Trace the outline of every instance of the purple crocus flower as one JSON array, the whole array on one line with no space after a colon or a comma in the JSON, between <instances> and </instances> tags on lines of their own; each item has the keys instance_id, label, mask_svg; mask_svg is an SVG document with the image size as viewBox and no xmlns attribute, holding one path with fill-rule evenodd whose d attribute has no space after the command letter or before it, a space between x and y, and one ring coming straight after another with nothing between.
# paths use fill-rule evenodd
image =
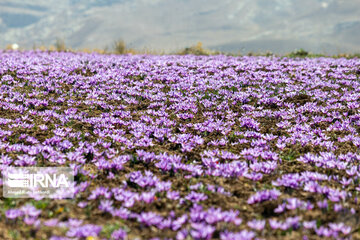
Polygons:
<instances>
[{"instance_id":1,"label":"purple crocus flower","mask_svg":"<svg viewBox=\"0 0 360 240\"><path fill-rule=\"evenodd\" d=\"M261 202L269 200L276 200L281 194L281 192L280 191L276 189L271 189L273 190L265 190L257 192L249 198L247 202L248 204L252 204Z\"/></svg>"},{"instance_id":2,"label":"purple crocus flower","mask_svg":"<svg viewBox=\"0 0 360 240\"><path fill-rule=\"evenodd\" d=\"M191 236L195 239L211 239L212 235L216 228L210 225L207 225L203 223L193 223L191 224L192 230L191 229L190 232Z\"/></svg>"},{"instance_id":3,"label":"purple crocus flower","mask_svg":"<svg viewBox=\"0 0 360 240\"><path fill-rule=\"evenodd\" d=\"M322 201L318 201L317 204L319 208L323 209L327 209L328 205L328 201L326 199Z\"/></svg>"},{"instance_id":4,"label":"purple crocus flower","mask_svg":"<svg viewBox=\"0 0 360 240\"><path fill-rule=\"evenodd\" d=\"M54 218L52 219L46 220L44 223L45 226L52 227L57 226L59 221L57 220L59 219Z\"/></svg>"},{"instance_id":5,"label":"purple crocus flower","mask_svg":"<svg viewBox=\"0 0 360 240\"><path fill-rule=\"evenodd\" d=\"M59 236L51 236L49 240L72 240L72 238L65 237Z\"/></svg>"},{"instance_id":6,"label":"purple crocus flower","mask_svg":"<svg viewBox=\"0 0 360 240\"><path fill-rule=\"evenodd\" d=\"M87 198L90 200L97 199L99 195L100 196L103 196L108 199L110 198L112 194L108 189L108 188L103 187L99 187L97 188L91 192L91 195Z\"/></svg>"},{"instance_id":7,"label":"purple crocus flower","mask_svg":"<svg viewBox=\"0 0 360 240\"><path fill-rule=\"evenodd\" d=\"M40 216L41 210L37 209L32 205L30 204L27 204L23 206L22 205L21 209L26 216L37 218L38 216L39 214Z\"/></svg>"},{"instance_id":8,"label":"purple crocus flower","mask_svg":"<svg viewBox=\"0 0 360 240\"><path fill-rule=\"evenodd\" d=\"M166 218L168 219L162 219L164 220L157 225L157 226L159 229L170 228L171 228L172 224L172 219L170 218Z\"/></svg>"},{"instance_id":9,"label":"purple crocus flower","mask_svg":"<svg viewBox=\"0 0 360 240\"><path fill-rule=\"evenodd\" d=\"M99 209L102 211L107 212L111 212L113 209L113 205L112 207L113 201L109 200L101 200L100 202Z\"/></svg>"},{"instance_id":10,"label":"purple crocus flower","mask_svg":"<svg viewBox=\"0 0 360 240\"><path fill-rule=\"evenodd\" d=\"M231 232L226 231L221 233L220 234L220 239L223 240L251 240L255 238L256 234L254 232L246 230L242 230L244 231L236 232L237 233Z\"/></svg>"},{"instance_id":11,"label":"purple crocus flower","mask_svg":"<svg viewBox=\"0 0 360 240\"><path fill-rule=\"evenodd\" d=\"M87 224L82 226L76 227L70 227L70 228L66 234L66 236L70 237L74 237L81 238L92 236L93 237L97 237L100 232L102 228L101 226L91 224Z\"/></svg>"},{"instance_id":12,"label":"purple crocus flower","mask_svg":"<svg viewBox=\"0 0 360 240\"><path fill-rule=\"evenodd\" d=\"M119 209L115 209L110 213L114 216L120 217L122 219L127 219L129 218L131 213L127 208L121 207Z\"/></svg>"},{"instance_id":13,"label":"purple crocus flower","mask_svg":"<svg viewBox=\"0 0 360 240\"><path fill-rule=\"evenodd\" d=\"M316 222L315 220L313 221L304 221L303 224L304 228L309 229L315 229L316 227Z\"/></svg>"},{"instance_id":14,"label":"purple crocus flower","mask_svg":"<svg viewBox=\"0 0 360 240\"><path fill-rule=\"evenodd\" d=\"M285 224L289 227L288 228L292 227L291 228L295 229L299 228L300 224L300 217L296 216L297 217L289 217L285 220Z\"/></svg>"},{"instance_id":15,"label":"purple crocus flower","mask_svg":"<svg viewBox=\"0 0 360 240\"><path fill-rule=\"evenodd\" d=\"M25 216L24 219L23 218L25 224L30 225L39 225L40 221L40 220L34 217Z\"/></svg>"},{"instance_id":16,"label":"purple crocus flower","mask_svg":"<svg viewBox=\"0 0 360 240\"><path fill-rule=\"evenodd\" d=\"M163 219L162 217L153 212L144 212L140 214L137 219L138 221L139 222L144 224L148 226L155 225L159 224Z\"/></svg>"},{"instance_id":17,"label":"purple crocus flower","mask_svg":"<svg viewBox=\"0 0 360 240\"><path fill-rule=\"evenodd\" d=\"M88 202L84 201L80 202L77 204L78 207L83 208L87 206L88 204Z\"/></svg>"},{"instance_id":18,"label":"purple crocus flower","mask_svg":"<svg viewBox=\"0 0 360 240\"><path fill-rule=\"evenodd\" d=\"M166 195L167 197L168 198L172 200L178 200L180 197L180 195L178 191L168 191Z\"/></svg>"},{"instance_id":19,"label":"purple crocus flower","mask_svg":"<svg viewBox=\"0 0 360 240\"><path fill-rule=\"evenodd\" d=\"M179 231L178 231L176 236L176 240L185 240L187 238L188 234L188 230L187 229L183 229Z\"/></svg>"},{"instance_id":20,"label":"purple crocus flower","mask_svg":"<svg viewBox=\"0 0 360 240\"><path fill-rule=\"evenodd\" d=\"M264 229L266 222L265 220L258 220L254 219L254 220L247 222L247 224L250 228L260 231Z\"/></svg>"},{"instance_id":21,"label":"purple crocus flower","mask_svg":"<svg viewBox=\"0 0 360 240\"><path fill-rule=\"evenodd\" d=\"M67 226L70 227L77 227L81 226L81 225L83 222L84 221L80 219L76 219L70 218L67 223Z\"/></svg>"},{"instance_id":22,"label":"purple crocus flower","mask_svg":"<svg viewBox=\"0 0 360 240\"><path fill-rule=\"evenodd\" d=\"M275 213L280 213L284 212L286 207L286 203L285 203L278 205L274 210Z\"/></svg>"},{"instance_id":23,"label":"purple crocus flower","mask_svg":"<svg viewBox=\"0 0 360 240\"><path fill-rule=\"evenodd\" d=\"M172 222L172 230L175 231L176 231L182 227L182 225L186 223L188 219L188 216L185 214L183 215Z\"/></svg>"},{"instance_id":24,"label":"purple crocus flower","mask_svg":"<svg viewBox=\"0 0 360 240\"><path fill-rule=\"evenodd\" d=\"M346 226L345 224L341 222L342 223L329 223L329 225L327 225L331 228L330 229L336 232L341 232L345 235L349 234L351 232L351 228L350 226Z\"/></svg>"},{"instance_id":25,"label":"purple crocus flower","mask_svg":"<svg viewBox=\"0 0 360 240\"><path fill-rule=\"evenodd\" d=\"M283 224L275 219L270 219L269 222L270 227L273 229L279 229L281 228Z\"/></svg>"},{"instance_id":26,"label":"purple crocus flower","mask_svg":"<svg viewBox=\"0 0 360 240\"><path fill-rule=\"evenodd\" d=\"M11 219L15 219L24 215L24 212L22 210L18 209L10 209L6 211L5 214L6 218Z\"/></svg>"},{"instance_id":27,"label":"purple crocus flower","mask_svg":"<svg viewBox=\"0 0 360 240\"><path fill-rule=\"evenodd\" d=\"M334 235L334 231L331 230L331 229L321 226L320 227L315 229L315 233L319 236L330 237ZM336 232L335 233L337 236Z\"/></svg>"},{"instance_id":28,"label":"purple crocus flower","mask_svg":"<svg viewBox=\"0 0 360 240\"><path fill-rule=\"evenodd\" d=\"M122 240L127 238L127 232L122 229L117 229L119 230L116 230L112 233L111 238L111 239L116 240Z\"/></svg>"},{"instance_id":29,"label":"purple crocus flower","mask_svg":"<svg viewBox=\"0 0 360 240\"><path fill-rule=\"evenodd\" d=\"M140 199L140 200L144 201L146 203L150 203L154 201L157 197L155 196L155 192L143 192L142 194L141 192Z\"/></svg>"},{"instance_id":30,"label":"purple crocus flower","mask_svg":"<svg viewBox=\"0 0 360 240\"><path fill-rule=\"evenodd\" d=\"M205 200L208 198L205 194L201 193L197 193L197 192L192 191L184 198L192 202L197 202Z\"/></svg>"}]
</instances>

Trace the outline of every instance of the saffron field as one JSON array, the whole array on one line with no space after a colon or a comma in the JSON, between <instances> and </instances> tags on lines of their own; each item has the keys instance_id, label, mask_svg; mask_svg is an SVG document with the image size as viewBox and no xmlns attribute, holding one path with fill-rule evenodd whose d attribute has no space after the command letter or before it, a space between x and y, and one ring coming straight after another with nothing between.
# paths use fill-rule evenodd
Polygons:
<instances>
[{"instance_id":1,"label":"saffron field","mask_svg":"<svg viewBox=\"0 0 360 240\"><path fill-rule=\"evenodd\" d=\"M55 167L70 166L75 172L75 197L70 199L50 199L37 197L26 199L0 197L0 239L175 239L360 239L360 209L359 204L360 180L360 101L360 59L355 59L203 56L106 55L63 52L19 51L2 51L0 55L0 159L1 172L6 166L27 167Z\"/></svg>"}]
</instances>

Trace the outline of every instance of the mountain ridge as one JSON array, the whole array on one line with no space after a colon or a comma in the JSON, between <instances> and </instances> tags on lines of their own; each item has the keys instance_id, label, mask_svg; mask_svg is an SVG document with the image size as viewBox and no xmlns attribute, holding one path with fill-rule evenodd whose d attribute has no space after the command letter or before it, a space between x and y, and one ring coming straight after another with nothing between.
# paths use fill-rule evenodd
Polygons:
<instances>
[{"instance_id":1,"label":"mountain ridge","mask_svg":"<svg viewBox=\"0 0 360 240\"><path fill-rule=\"evenodd\" d=\"M0 3L0 47L4 48L8 44L16 43L25 48L30 48L34 45L53 45L58 38L63 39L68 46L75 49L84 48L101 48L110 47L115 40L122 39L131 47L139 49L145 48L170 52L192 45L199 41L203 42L205 47L232 52L241 51L270 51L276 53L282 53L291 51L295 49L304 48L313 52L334 54L341 52L360 52L359 46L360 38L360 22L357 17L360 13L359 0L338 1L328 0L324 1L312 0L304 0L300 2L287 0L245 0L240 2L235 0L225 0L221 2L213 0L196 0L192 1L184 0L109 0L105 1L95 0L77 0L51 1L39 0L34 1L6 0Z\"/></svg>"}]
</instances>

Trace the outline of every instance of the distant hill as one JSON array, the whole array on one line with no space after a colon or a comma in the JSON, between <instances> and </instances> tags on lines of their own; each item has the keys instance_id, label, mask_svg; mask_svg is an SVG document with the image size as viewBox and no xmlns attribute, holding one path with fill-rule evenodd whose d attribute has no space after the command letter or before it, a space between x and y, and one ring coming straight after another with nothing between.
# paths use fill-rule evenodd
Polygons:
<instances>
[{"instance_id":1,"label":"distant hill","mask_svg":"<svg viewBox=\"0 0 360 240\"><path fill-rule=\"evenodd\" d=\"M210 47L223 52L232 52L245 54L250 53L263 53L271 52L279 54L284 54L292 52L295 50L304 49L311 52L319 52L325 54L337 54L345 52L352 52L351 48L347 48L346 46L341 46L336 44L332 44L328 42L316 42L304 41L289 39L261 39L257 40L247 41L242 42L238 41L228 43Z\"/></svg>"},{"instance_id":2,"label":"distant hill","mask_svg":"<svg viewBox=\"0 0 360 240\"><path fill-rule=\"evenodd\" d=\"M194 44L199 41L203 42L204 46L225 51L258 52L271 51L277 53L282 53L301 48L314 52L333 54L344 52L360 52L360 5L359 0L305 0L301 1L281 0L226 0L222 1L214 0L65 0L58 1L52 0L34 0L30 1L10 0L2 0L0 4L0 48L15 42L24 47L30 48L34 45L49 45L54 44L57 37L63 39L67 45L73 48L101 48L112 45L113 41L122 38L130 47L172 51Z\"/></svg>"}]
</instances>

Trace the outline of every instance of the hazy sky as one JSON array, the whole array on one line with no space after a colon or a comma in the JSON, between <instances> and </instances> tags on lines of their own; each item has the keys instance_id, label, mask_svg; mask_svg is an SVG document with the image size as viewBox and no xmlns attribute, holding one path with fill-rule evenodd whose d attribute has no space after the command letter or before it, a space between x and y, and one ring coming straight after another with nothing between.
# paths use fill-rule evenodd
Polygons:
<instances>
[{"instance_id":1,"label":"hazy sky","mask_svg":"<svg viewBox=\"0 0 360 240\"><path fill-rule=\"evenodd\" d=\"M2 47L15 42L24 47L30 48L34 45L53 45L57 37L65 40L66 44L74 48L81 48L85 47L98 48L110 47L115 40L122 38L132 47L171 51L195 44L200 40L205 47L235 52L240 51L244 53L251 51L260 52L271 51L277 53L283 53L302 48L314 52L331 54L345 52L360 52L360 0L217 0L63 0L59 1L51 0L34 0L30 1L10 0L0 0L0 46Z\"/></svg>"}]
</instances>

